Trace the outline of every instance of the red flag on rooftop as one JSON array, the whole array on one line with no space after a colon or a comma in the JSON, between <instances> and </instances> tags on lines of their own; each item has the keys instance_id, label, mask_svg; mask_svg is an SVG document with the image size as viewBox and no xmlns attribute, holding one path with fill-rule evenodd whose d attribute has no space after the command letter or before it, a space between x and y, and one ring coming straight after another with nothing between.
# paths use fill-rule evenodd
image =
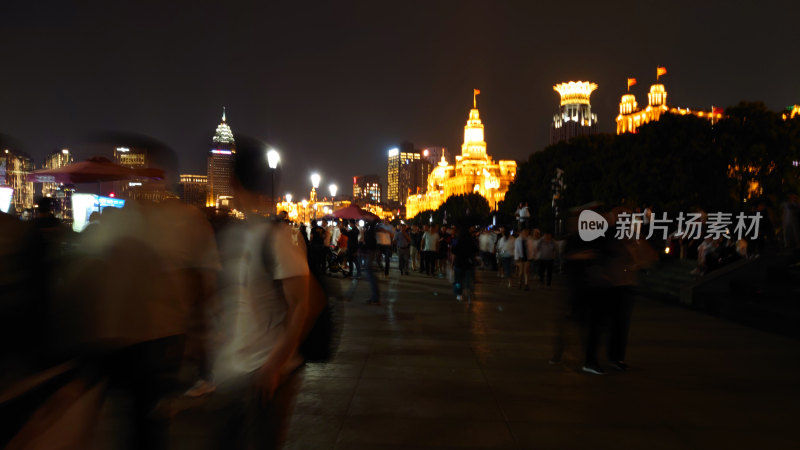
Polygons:
<instances>
[{"instance_id":1,"label":"red flag on rooftop","mask_svg":"<svg viewBox=\"0 0 800 450\"><path fill-rule=\"evenodd\" d=\"M658 80L660 76L664 75L668 72L667 71L665 67L659 67L661 66L657 67L657 80Z\"/></svg>"},{"instance_id":2,"label":"red flag on rooftop","mask_svg":"<svg viewBox=\"0 0 800 450\"><path fill-rule=\"evenodd\" d=\"M627 81L627 87L629 92L630 87L636 84L637 82L638 81L634 78L628 78Z\"/></svg>"}]
</instances>

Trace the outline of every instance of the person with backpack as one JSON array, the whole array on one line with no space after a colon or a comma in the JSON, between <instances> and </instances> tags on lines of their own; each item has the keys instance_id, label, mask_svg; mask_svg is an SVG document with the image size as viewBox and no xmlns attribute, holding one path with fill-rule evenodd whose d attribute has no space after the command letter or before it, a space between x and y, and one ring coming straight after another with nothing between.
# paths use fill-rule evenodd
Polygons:
<instances>
[{"instance_id":1,"label":"person with backpack","mask_svg":"<svg viewBox=\"0 0 800 450\"><path fill-rule=\"evenodd\" d=\"M298 349L321 310L319 306L320 289L309 268L308 258L303 237L284 223L265 220L257 211L269 189L267 167L263 162L263 153L258 146L241 145L234 161L232 184L236 206L247 218L222 229L219 241L222 266L220 285L221 316L218 334L224 337L216 353L214 368L217 402L223 404L230 426L222 431L220 438L226 448L279 448L284 428L281 424L288 413L284 406L291 404L292 390L280 388L304 361Z\"/></svg>"}]
</instances>

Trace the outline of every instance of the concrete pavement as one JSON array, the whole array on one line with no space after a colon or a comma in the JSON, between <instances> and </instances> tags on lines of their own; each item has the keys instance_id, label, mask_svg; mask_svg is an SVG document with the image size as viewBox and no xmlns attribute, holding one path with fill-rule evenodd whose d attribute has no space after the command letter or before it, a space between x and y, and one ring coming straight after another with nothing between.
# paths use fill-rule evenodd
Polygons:
<instances>
[{"instance_id":1,"label":"concrete pavement","mask_svg":"<svg viewBox=\"0 0 800 450\"><path fill-rule=\"evenodd\" d=\"M798 448L800 440L792 430L800 417L800 343L667 304L639 298L634 309L628 354L631 370L599 376L582 373L578 334L572 329L563 365L548 365L557 306L565 290L557 276L553 289L533 288L530 292L508 287L491 272L479 272L476 300L470 305L456 301L448 281L415 274L403 276L393 269L388 280L381 280L382 305L367 306L368 286L362 279L351 302L346 304L346 317L340 349L333 362L307 365L299 374L299 392L292 411L285 449L537 448L544 449L612 448L621 449Z\"/></svg>"}]
</instances>

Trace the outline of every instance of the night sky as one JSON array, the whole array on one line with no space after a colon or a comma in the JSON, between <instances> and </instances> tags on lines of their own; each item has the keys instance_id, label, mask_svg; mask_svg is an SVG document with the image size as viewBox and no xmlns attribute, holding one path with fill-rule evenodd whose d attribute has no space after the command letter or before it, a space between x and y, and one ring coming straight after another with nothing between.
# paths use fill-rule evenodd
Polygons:
<instances>
[{"instance_id":1,"label":"night sky","mask_svg":"<svg viewBox=\"0 0 800 450\"><path fill-rule=\"evenodd\" d=\"M800 61L797 26L800 9L798 1L635 1L613 2L546 1L312 2L217 2L96 2L4 2L0 3L0 132L19 138L38 166L49 151L74 144L91 131L124 130L147 134L170 145L179 154L181 171L205 174L205 159L224 104L234 133L264 139L282 152L284 190L307 196L309 173L318 169L325 185L337 181L341 193L350 194L353 175L376 173L386 182L386 151L403 140L459 151L474 87L483 91L478 100L490 154L497 159L524 159L547 144L549 124L559 104L551 85L562 81L589 80L600 84L591 101L602 131L611 132L627 76L640 80L632 90L642 105L659 64L668 68L665 83L671 105L698 108L733 105L741 100L761 100L775 110L800 102Z\"/></svg>"}]
</instances>

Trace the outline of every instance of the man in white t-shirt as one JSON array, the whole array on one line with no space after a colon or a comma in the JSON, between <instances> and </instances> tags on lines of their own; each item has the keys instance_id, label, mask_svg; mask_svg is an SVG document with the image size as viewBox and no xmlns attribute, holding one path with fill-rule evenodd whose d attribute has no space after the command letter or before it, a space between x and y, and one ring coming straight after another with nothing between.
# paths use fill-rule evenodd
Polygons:
<instances>
[{"instance_id":1,"label":"man in white t-shirt","mask_svg":"<svg viewBox=\"0 0 800 450\"><path fill-rule=\"evenodd\" d=\"M265 191L261 183L270 177L261 174L263 153L258 150L239 149L235 163L232 184L237 209L244 212L247 219L222 230L220 237L220 254L223 268L220 278L220 297L222 308L219 334L223 337L215 359L214 377L218 387L218 396L233 416L242 416L230 422L238 425L223 433L226 447L278 448L284 431L282 421L294 392L286 389L277 392L279 387L302 362L297 350L309 323L313 323L310 291L313 287L307 260L305 243L301 235L283 223L269 222L256 213Z\"/></svg>"}]
</instances>

